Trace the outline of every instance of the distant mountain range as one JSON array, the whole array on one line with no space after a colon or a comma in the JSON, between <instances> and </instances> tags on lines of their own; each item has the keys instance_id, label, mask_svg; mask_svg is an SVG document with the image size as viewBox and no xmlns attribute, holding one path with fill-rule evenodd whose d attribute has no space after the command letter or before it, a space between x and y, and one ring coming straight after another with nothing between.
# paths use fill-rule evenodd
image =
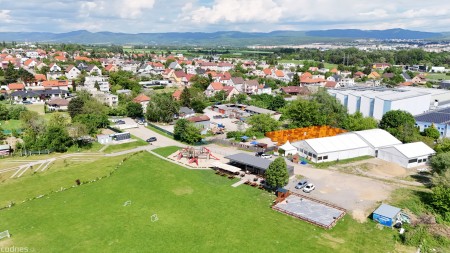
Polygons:
<instances>
[{"instance_id":1,"label":"distant mountain range","mask_svg":"<svg viewBox=\"0 0 450 253\"><path fill-rule=\"evenodd\" d=\"M221 46L275 45L302 44L316 42L347 41L357 39L440 39L447 34L442 33L424 32L400 29L378 30L337 29L335 30L301 31L275 31L267 33L261 33L230 31L222 31L210 33L193 32L175 33L141 33L135 34L104 32L96 32L94 33L84 30L62 33L34 32L0 32L0 41L32 42L49 43L70 43L93 44L134 44L178 46L204 46L208 45Z\"/></svg>"}]
</instances>

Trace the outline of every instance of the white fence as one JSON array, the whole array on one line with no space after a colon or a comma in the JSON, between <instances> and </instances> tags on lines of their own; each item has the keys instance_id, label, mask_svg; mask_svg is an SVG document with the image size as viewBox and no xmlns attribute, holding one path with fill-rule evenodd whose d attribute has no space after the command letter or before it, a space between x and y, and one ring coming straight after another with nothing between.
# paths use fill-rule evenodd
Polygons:
<instances>
[{"instance_id":1,"label":"white fence","mask_svg":"<svg viewBox=\"0 0 450 253\"><path fill-rule=\"evenodd\" d=\"M4 238L10 238L10 235L8 230L5 231L1 232L0 233L0 240Z\"/></svg>"}]
</instances>

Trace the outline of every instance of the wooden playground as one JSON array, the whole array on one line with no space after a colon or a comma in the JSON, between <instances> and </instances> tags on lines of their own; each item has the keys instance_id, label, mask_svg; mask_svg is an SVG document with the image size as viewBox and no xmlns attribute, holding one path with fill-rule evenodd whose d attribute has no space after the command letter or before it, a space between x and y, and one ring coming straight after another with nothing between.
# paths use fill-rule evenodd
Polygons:
<instances>
[{"instance_id":1,"label":"wooden playground","mask_svg":"<svg viewBox=\"0 0 450 253\"><path fill-rule=\"evenodd\" d=\"M209 167L209 166L211 162L216 160L220 160L221 159L217 156L212 154L211 150L205 147L185 147L175 153L168 158L170 158L177 161L185 164L189 166L194 167L196 164L196 167Z\"/></svg>"},{"instance_id":2,"label":"wooden playground","mask_svg":"<svg viewBox=\"0 0 450 253\"><path fill-rule=\"evenodd\" d=\"M269 132L264 135L269 138L274 142L278 142L278 145L282 145L288 141L292 143L293 142L309 139L317 138L335 136L347 132L347 131L339 128L335 128L328 126L310 126L312 127L299 128Z\"/></svg>"}]
</instances>

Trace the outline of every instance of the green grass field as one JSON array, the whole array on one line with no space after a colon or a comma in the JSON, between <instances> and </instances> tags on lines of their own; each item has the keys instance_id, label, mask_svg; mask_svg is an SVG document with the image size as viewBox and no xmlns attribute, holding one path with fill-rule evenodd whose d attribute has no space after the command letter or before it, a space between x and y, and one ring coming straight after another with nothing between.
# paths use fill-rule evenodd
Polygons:
<instances>
[{"instance_id":1,"label":"green grass field","mask_svg":"<svg viewBox=\"0 0 450 253\"><path fill-rule=\"evenodd\" d=\"M15 129L20 129L21 127L21 121L19 120L8 120L6 121L0 121L0 126L3 130L7 130L11 131Z\"/></svg>"},{"instance_id":2,"label":"green grass field","mask_svg":"<svg viewBox=\"0 0 450 253\"><path fill-rule=\"evenodd\" d=\"M266 192L244 185L235 188L230 186L234 181L216 175L211 171L188 170L144 152L136 155L127 160L111 177L17 205L10 209L0 211L0 231L8 229L12 235L11 239L2 240L0 246L7 246L27 247L35 252L301 252L393 252L396 244L393 238L396 232L390 229L378 229L373 221L361 224L346 216L332 230L327 231L275 211L269 208L274 196ZM47 182L28 181L11 187L17 190L22 186L30 190ZM100 170L102 165L98 164L67 177L70 184L76 177L82 177L85 171ZM152 222L150 217L155 213L159 221ZM49 180L59 186L57 178ZM124 206L125 201L131 201L131 205ZM9 190L9 194L18 194L13 190ZM107 161L112 168L115 162ZM2 199L9 195L2 194Z\"/></svg>"},{"instance_id":3,"label":"green grass field","mask_svg":"<svg viewBox=\"0 0 450 253\"><path fill-rule=\"evenodd\" d=\"M426 77L427 79L435 81L444 80L450 80L450 76L449 76L444 73L428 73Z\"/></svg>"},{"instance_id":4,"label":"green grass field","mask_svg":"<svg viewBox=\"0 0 450 253\"><path fill-rule=\"evenodd\" d=\"M277 62L281 63L279 64L284 63L289 63L300 64L304 64L302 63L306 60L281 60ZM334 68L337 68L337 65L335 64L328 63L324 63L324 67L330 69L330 70Z\"/></svg>"},{"instance_id":5,"label":"green grass field","mask_svg":"<svg viewBox=\"0 0 450 253\"><path fill-rule=\"evenodd\" d=\"M181 149L180 147L172 146L167 146L169 147L165 147L154 149L153 152L155 152L157 154L162 155L160 156L166 157L172 154Z\"/></svg>"}]
</instances>

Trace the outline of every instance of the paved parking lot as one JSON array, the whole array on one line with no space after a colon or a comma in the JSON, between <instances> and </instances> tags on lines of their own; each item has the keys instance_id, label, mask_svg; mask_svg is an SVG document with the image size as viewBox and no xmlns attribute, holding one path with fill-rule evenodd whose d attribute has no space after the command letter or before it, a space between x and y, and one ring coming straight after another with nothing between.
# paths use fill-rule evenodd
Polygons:
<instances>
[{"instance_id":1,"label":"paved parking lot","mask_svg":"<svg viewBox=\"0 0 450 253\"><path fill-rule=\"evenodd\" d=\"M238 124L232 122L238 120L236 119L226 118L214 119L214 116L223 115L219 113L211 110L208 108L206 108L203 113L209 117L210 117L212 123L223 124L225 127L226 131L238 131ZM248 125L244 123L243 125L244 129L243 130L247 129Z\"/></svg>"}]
</instances>

